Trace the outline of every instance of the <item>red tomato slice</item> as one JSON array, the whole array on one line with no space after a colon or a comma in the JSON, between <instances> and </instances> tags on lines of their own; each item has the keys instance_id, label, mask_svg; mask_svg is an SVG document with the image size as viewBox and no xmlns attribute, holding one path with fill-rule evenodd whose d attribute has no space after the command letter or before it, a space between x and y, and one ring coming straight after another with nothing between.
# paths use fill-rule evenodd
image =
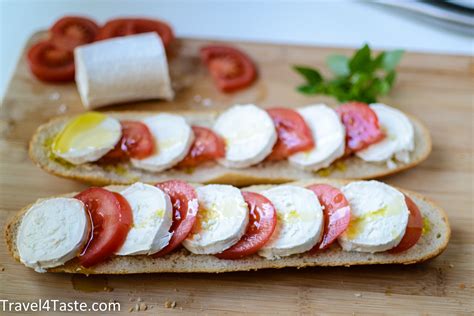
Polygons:
<instances>
[{"instance_id":1,"label":"red tomato slice","mask_svg":"<svg viewBox=\"0 0 474 316\"><path fill-rule=\"evenodd\" d=\"M325 184L314 184L306 188L314 192L323 207L324 221L324 232L320 243L311 249L310 253L316 252L320 249L325 249L336 240L338 236L342 234L347 228L350 222L351 212L348 201L340 190L332 186Z\"/></svg>"},{"instance_id":2,"label":"red tomato slice","mask_svg":"<svg viewBox=\"0 0 474 316\"><path fill-rule=\"evenodd\" d=\"M117 193L108 191L102 188L90 188L74 196L84 203L91 217L93 226L92 231L92 237L85 249L79 258L80 263L85 267L90 267L105 260L114 254L124 243L133 221L133 217L131 209L128 203L124 197Z\"/></svg>"},{"instance_id":3,"label":"red tomato slice","mask_svg":"<svg viewBox=\"0 0 474 316\"><path fill-rule=\"evenodd\" d=\"M156 32L161 38L166 50L174 39L174 34L172 28L166 23L162 21L149 19L127 18L109 20L99 31L95 40L100 40L117 37L149 32Z\"/></svg>"},{"instance_id":4,"label":"red tomato slice","mask_svg":"<svg viewBox=\"0 0 474 316\"><path fill-rule=\"evenodd\" d=\"M173 206L173 222L169 232L172 232L173 234L168 245L157 253L153 254L153 257L159 257L169 253L178 247L191 231L195 222L199 206L196 192L192 186L185 182L180 180L169 180L155 185L169 195Z\"/></svg>"},{"instance_id":5,"label":"red tomato slice","mask_svg":"<svg viewBox=\"0 0 474 316\"><path fill-rule=\"evenodd\" d=\"M397 246L393 248L388 251L390 253L398 253L406 250L410 248L415 245L420 238L422 234L423 226L423 219L418 207L417 206L414 201L407 196L405 196L405 201L407 205L408 209L410 213L405 234L400 242Z\"/></svg>"},{"instance_id":6,"label":"red tomato slice","mask_svg":"<svg viewBox=\"0 0 474 316\"><path fill-rule=\"evenodd\" d=\"M297 152L308 150L314 147L314 142L310 128L309 128L301 115L295 110L284 108L274 108L266 110L271 117L275 125L277 131L278 137L277 141L273 148L271 154L265 159L270 160L282 160Z\"/></svg>"},{"instance_id":7,"label":"red tomato slice","mask_svg":"<svg viewBox=\"0 0 474 316\"><path fill-rule=\"evenodd\" d=\"M243 191L242 194L249 208L249 222L245 233L241 239L234 245L216 256L221 259L239 259L255 253L265 245L271 237L275 229L277 221L277 216L276 211L272 203L267 198L260 194L252 192Z\"/></svg>"},{"instance_id":8,"label":"red tomato slice","mask_svg":"<svg viewBox=\"0 0 474 316\"><path fill-rule=\"evenodd\" d=\"M154 141L151 133L146 125L137 121L121 121L122 132L122 136L115 148L108 152L101 160L106 161L118 161L133 158L142 159L147 157L153 153L154 149Z\"/></svg>"},{"instance_id":9,"label":"red tomato slice","mask_svg":"<svg viewBox=\"0 0 474 316\"><path fill-rule=\"evenodd\" d=\"M209 129L204 127L192 126L195 138L191 148L189 152L185 158L176 166L179 168L189 168L194 167L206 161L213 160L220 158L225 156L225 144L222 138Z\"/></svg>"},{"instance_id":10,"label":"red tomato slice","mask_svg":"<svg viewBox=\"0 0 474 316\"><path fill-rule=\"evenodd\" d=\"M256 78L257 74L256 68L250 57L241 51L233 47L209 45L201 48L200 53L202 61L206 64L213 78L215 83L220 90L224 92L232 92L247 87L253 83Z\"/></svg>"},{"instance_id":11,"label":"red tomato slice","mask_svg":"<svg viewBox=\"0 0 474 316\"><path fill-rule=\"evenodd\" d=\"M73 81L75 72L74 57L72 52L56 48L50 41L44 41L34 44L29 50L27 56L29 65L32 72L39 80L50 82L62 82Z\"/></svg>"},{"instance_id":12,"label":"red tomato slice","mask_svg":"<svg viewBox=\"0 0 474 316\"><path fill-rule=\"evenodd\" d=\"M352 153L363 149L383 139L384 138L384 134L380 127L376 114L367 104L358 102L349 102L338 107L337 110L346 129L346 153Z\"/></svg>"},{"instance_id":13,"label":"red tomato slice","mask_svg":"<svg viewBox=\"0 0 474 316\"><path fill-rule=\"evenodd\" d=\"M67 16L58 20L50 29L51 41L56 47L69 51L73 51L75 47L93 42L99 30L99 26L92 20L84 17L74 16Z\"/></svg>"}]
</instances>

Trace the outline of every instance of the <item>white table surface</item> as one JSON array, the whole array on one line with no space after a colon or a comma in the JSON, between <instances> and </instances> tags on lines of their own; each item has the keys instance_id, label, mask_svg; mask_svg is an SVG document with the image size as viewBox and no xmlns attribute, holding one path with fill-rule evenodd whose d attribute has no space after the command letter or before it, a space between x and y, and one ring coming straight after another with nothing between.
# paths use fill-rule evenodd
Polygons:
<instances>
[{"instance_id":1,"label":"white table surface","mask_svg":"<svg viewBox=\"0 0 474 316\"><path fill-rule=\"evenodd\" d=\"M119 16L149 16L169 21L178 36L220 39L234 39L280 43L293 43L324 46L358 47L367 41L373 48L403 48L407 50L428 52L473 55L474 49L474 37L453 32L412 16L401 14L378 4L356 1L264 1L219 1L177 0L173 1L131 0L0 0L0 96L3 96L21 50L29 36L37 30L46 29L58 18L67 14L78 14L91 16L100 22Z\"/></svg>"}]
</instances>

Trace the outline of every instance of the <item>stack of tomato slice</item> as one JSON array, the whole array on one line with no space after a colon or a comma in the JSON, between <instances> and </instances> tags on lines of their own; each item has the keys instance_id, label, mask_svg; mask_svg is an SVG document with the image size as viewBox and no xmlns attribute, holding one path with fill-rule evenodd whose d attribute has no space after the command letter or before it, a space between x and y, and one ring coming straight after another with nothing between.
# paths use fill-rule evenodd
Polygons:
<instances>
[{"instance_id":1,"label":"stack of tomato slice","mask_svg":"<svg viewBox=\"0 0 474 316\"><path fill-rule=\"evenodd\" d=\"M174 39L173 31L169 25L159 20L129 18L115 19L108 21L105 25L101 27L94 21L88 18L76 16L67 16L58 20L50 29L50 38L39 42L33 45L28 52L28 61L32 72L39 80L50 82L66 82L73 81L75 72L73 51L75 47L97 41L119 36L123 36L148 32L155 32L161 37L166 50Z\"/></svg>"}]
</instances>

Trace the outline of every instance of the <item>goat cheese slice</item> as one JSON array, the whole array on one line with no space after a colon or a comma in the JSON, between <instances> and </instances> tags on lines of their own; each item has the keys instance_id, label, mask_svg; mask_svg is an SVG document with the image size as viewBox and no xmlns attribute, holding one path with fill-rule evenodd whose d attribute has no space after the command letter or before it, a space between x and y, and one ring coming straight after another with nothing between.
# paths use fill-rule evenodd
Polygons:
<instances>
[{"instance_id":1,"label":"goat cheese slice","mask_svg":"<svg viewBox=\"0 0 474 316\"><path fill-rule=\"evenodd\" d=\"M169 231L172 223L172 213L173 215L172 205L169 196L160 189L154 186L137 182L119 193L128 201L131 208L133 216L133 225L128 234L124 243L121 248L116 254L119 255L127 255L152 254L157 252L167 246L172 235Z\"/></svg>"},{"instance_id":2,"label":"goat cheese slice","mask_svg":"<svg viewBox=\"0 0 474 316\"><path fill-rule=\"evenodd\" d=\"M236 105L221 114L217 119L214 126L214 130L224 139L226 146L226 153L225 158L219 160L219 163L230 168L245 168L256 164L264 160L271 152L274 145L277 140L277 133L273 121L267 112L254 105Z\"/></svg>"},{"instance_id":3,"label":"goat cheese slice","mask_svg":"<svg viewBox=\"0 0 474 316\"><path fill-rule=\"evenodd\" d=\"M16 242L21 262L27 266L33 268L38 272L46 272L46 269L62 265L77 256L89 238L90 227L89 218L83 203L77 199L60 197L44 200L36 203L26 212L21 221L19 228Z\"/></svg>"},{"instance_id":4,"label":"goat cheese slice","mask_svg":"<svg viewBox=\"0 0 474 316\"><path fill-rule=\"evenodd\" d=\"M343 187L342 191L349 203L351 208L351 219L347 230L339 236L338 240L344 251L370 252L371 253L385 251L395 247L400 242L404 235L408 221L409 211L403 194L394 188L378 181L360 181L353 182Z\"/></svg>"},{"instance_id":5,"label":"goat cheese slice","mask_svg":"<svg viewBox=\"0 0 474 316\"><path fill-rule=\"evenodd\" d=\"M191 128L182 116L170 114L160 114L143 119L143 123L147 125L155 141L155 153L150 156L143 159L131 159L132 164L137 168L155 172L159 172L172 167L184 159L190 149L194 139L194 135Z\"/></svg>"},{"instance_id":6,"label":"goat cheese slice","mask_svg":"<svg viewBox=\"0 0 474 316\"><path fill-rule=\"evenodd\" d=\"M306 170L316 171L322 168L328 167L331 163L344 154L345 148L345 129L336 111L325 105L320 104L305 107L298 110L311 130L315 143L315 147L307 151L297 153L289 157L290 164Z\"/></svg>"},{"instance_id":7,"label":"goat cheese slice","mask_svg":"<svg viewBox=\"0 0 474 316\"><path fill-rule=\"evenodd\" d=\"M244 234L246 230L249 219L249 209L239 189L229 185L207 185L196 188L198 197L199 209L193 230L187 238L183 242L183 246L191 252L195 254L217 254L237 243Z\"/></svg>"},{"instance_id":8,"label":"goat cheese slice","mask_svg":"<svg viewBox=\"0 0 474 316\"><path fill-rule=\"evenodd\" d=\"M122 134L120 122L116 119L97 112L87 112L76 117L67 122L61 132L55 136L51 149L53 154L75 165L96 161L113 149L120 139Z\"/></svg>"},{"instance_id":9,"label":"goat cheese slice","mask_svg":"<svg viewBox=\"0 0 474 316\"><path fill-rule=\"evenodd\" d=\"M309 250L318 243L321 238L324 229L322 208L319 201L314 193L307 189L300 187L288 185L284 185L260 192L272 202L276 209L277 213L277 225L274 233L266 245L259 250L259 255L268 259L277 259L282 257L305 252Z\"/></svg>"},{"instance_id":10,"label":"goat cheese slice","mask_svg":"<svg viewBox=\"0 0 474 316\"><path fill-rule=\"evenodd\" d=\"M356 153L357 156L366 161L373 162L389 161L394 156L399 161L406 163L410 161L409 153L415 149L415 141L414 128L409 118L402 112L394 108L383 104L377 103L370 105L371 109L376 113L381 127L385 134L385 138L379 142L371 145L365 149Z\"/></svg>"}]
</instances>

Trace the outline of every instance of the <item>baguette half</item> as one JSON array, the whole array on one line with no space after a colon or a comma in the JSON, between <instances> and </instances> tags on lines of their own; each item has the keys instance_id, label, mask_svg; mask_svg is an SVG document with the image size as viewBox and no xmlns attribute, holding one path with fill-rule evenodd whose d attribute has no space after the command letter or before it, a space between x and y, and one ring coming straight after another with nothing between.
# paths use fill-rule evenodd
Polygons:
<instances>
[{"instance_id":1,"label":"baguette half","mask_svg":"<svg viewBox=\"0 0 474 316\"><path fill-rule=\"evenodd\" d=\"M384 163L366 162L354 156L338 160L329 167L317 172L305 171L293 166L286 160L274 162L264 162L252 167L241 169L230 169L216 163L212 162L201 165L192 170L175 168L159 172L152 172L135 168L128 162L112 165L100 165L96 163L88 163L80 165L73 165L54 157L50 149L53 138L60 132L71 117L64 117L53 120L39 127L30 143L29 154L32 160L41 168L55 175L97 185L122 184L128 184L138 181L153 183L163 181L170 178L199 183L222 183L240 186L269 183L274 184L316 177L326 177L346 179L372 179L395 173L414 166L426 159L431 151L431 139L427 128L415 118L409 116L415 131L415 150L410 153L410 163L397 162L395 167L391 168ZM211 127L219 113L214 111L202 112L183 111L174 113L183 116L190 124ZM157 114L157 112L106 112L107 114L120 120L140 120L148 116Z\"/></svg>"},{"instance_id":2,"label":"baguette half","mask_svg":"<svg viewBox=\"0 0 474 316\"><path fill-rule=\"evenodd\" d=\"M194 255L183 248L161 258L153 258L145 255L133 256L115 256L107 261L87 269L80 266L76 258L61 266L47 270L51 272L78 273L83 274L122 274L145 273L189 273L194 272L215 273L254 270L268 268L277 268L294 267L299 268L311 266L344 266L382 264L412 264L421 262L437 256L446 248L450 237L450 227L446 213L439 207L424 197L413 192L404 190L399 190L412 199L418 206L426 224L422 236L416 245L404 252L393 254L382 252L375 254L343 251L335 244L327 250L313 255L305 253L274 260L270 260L254 255L238 260L229 260L219 259L211 255ZM9 223L6 228L5 237L11 255L19 262L19 256L16 245L16 238L20 222L24 214L32 205L22 209ZM309 179L289 184L303 186L318 183L327 183L339 188L350 182L346 180L326 179ZM271 187L271 185L257 185L243 189L257 192ZM124 188L123 186L108 186L109 190L118 191ZM72 193L65 196L73 196L77 193Z\"/></svg>"}]
</instances>

